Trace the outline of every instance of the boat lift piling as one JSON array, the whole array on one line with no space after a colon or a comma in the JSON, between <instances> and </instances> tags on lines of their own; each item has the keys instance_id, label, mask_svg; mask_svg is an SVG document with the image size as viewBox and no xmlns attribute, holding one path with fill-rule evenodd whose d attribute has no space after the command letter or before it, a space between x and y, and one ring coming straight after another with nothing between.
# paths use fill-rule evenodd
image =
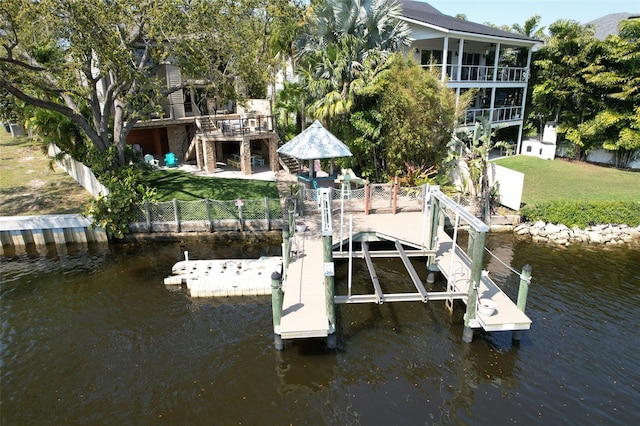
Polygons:
<instances>
[{"instance_id":1,"label":"boat lift piling","mask_svg":"<svg viewBox=\"0 0 640 426\"><path fill-rule=\"evenodd\" d=\"M332 196L330 188L324 188L318 191L321 207L322 220L321 225L322 233L324 269L324 280L326 299L326 311L329 328L327 338L327 348L334 349L337 343L335 312L335 285L334 281L335 271L333 260L333 234L331 212L331 202Z\"/></svg>"},{"instance_id":2,"label":"boat lift piling","mask_svg":"<svg viewBox=\"0 0 640 426\"><path fill-rule=\"evenodd\" d=\"M280 334L280 325L283 308L283 303L282 276L278 271L274 271L271 276L272 300L273 328L274 326L274 346L276 350L281 350L284 348L284 344Z\"/></svg>"},{"instance_id":3,"label":"boat lift piling","mask_svg":"<svg viewBox=\"0 0 640 426\"><path fill-rule=\"evenodd\" d=\"M486 231L483 232L478 230L476 237L473 244L471 269L470 274L470 280L465 316L465 324L463 332L463 341L468 343L472 341L473 337L473 329L471 326L476 319L476 314L478 302L478 287L482 274L483 258L486 240Z\"/></svg>"},{"instance_id":4,"label":"boat lift piling","mask_svg":"<svg viewBox=\"0 0 640 426\"><path fill-rule=\"evenodd\" d=\"M285 229L282 231L283 245L283 258L284 270L286 271L289 265L290 261L290 243L291 245L290 236L289 230Z\"/></svg>"},{"instance_id":5,"label":"boat lift piling","mask_svg":"<svg viewBox=\"0 0 640 426\"><path fill-rule=\"evenodd\" d=\"M524 313L526 306L528 291L529 284L531 280L532 267L528 264L523 266L522 271L520 275L520 282L518 294L517 299L517 308ZM512 340L518 341L521 339L522 331L520 330L514 330Z\"/></svg>"},{"instance_id":6,"label":"boat lift piling","mask_svg":"<svg viewBox=\"0 0 640 426\"><path fill-rule=\"evenodd\" d=\"M438 226L439 228L442 219L444 222L444 215L440 209L440 204L438 199L430 196L428 189L425 193L423 198L427 204L425 205L425 209L429 216L429 221L428 250L435 250L437 243ZM427 266L428 270L427 283L431 284L435 282L435 275L439 270L435 256L429 256L427 260Z\"/></svg>"}]
</instances>

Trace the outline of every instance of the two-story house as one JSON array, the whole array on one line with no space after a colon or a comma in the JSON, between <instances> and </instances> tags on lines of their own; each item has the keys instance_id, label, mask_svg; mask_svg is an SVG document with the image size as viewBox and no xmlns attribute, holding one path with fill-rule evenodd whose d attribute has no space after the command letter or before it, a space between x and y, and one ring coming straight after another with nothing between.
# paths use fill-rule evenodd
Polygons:
<instances>
[{"instance_id":1,"label":"two-story house","mask_svg":"<svg viewBox=\"0 0 640 426\"><path fill-rule=\"evenodd\" d=\"M216 172L221 164L239 169L245 174L251 174L257 165L266 167L275 172L279 167L277 151L278 139L271 114L271 107L268 100L248 100L244 105L228 103L221 104L215 96L207 96L206 82L184 76L179 67L168 63L158 65L155 76L169 87L182 85L188 83L184 88L172 92L161 106L162 112L138 122L128 135L127 143L137 147L143 155L150 154L161 162L166 153L172 152L179 162L195 161L198 168L208 173Z\"/></svg>"},{"instance_id":2,"label":"two-story house","mask_svg":"<svg viewBox=\"0 0 640 426\"><path fill-rule=\"evenodd\" d=\"M532 49L540 40L452 17L441 13L427 3L407 0L400 0L402 7L400 19L406 22L411 30L411 40L410 53L426 68L436 68L447 85L455 91L458 99L463 92L472 89L477 89L477 95L467 111L462 123L463 128L473 126L478 117L484 117L491 122L492 127L501 127L502 136L513 141L516 145L514 152L519 154L522 140L523 120Z\"/></svg>"}]
</instances>

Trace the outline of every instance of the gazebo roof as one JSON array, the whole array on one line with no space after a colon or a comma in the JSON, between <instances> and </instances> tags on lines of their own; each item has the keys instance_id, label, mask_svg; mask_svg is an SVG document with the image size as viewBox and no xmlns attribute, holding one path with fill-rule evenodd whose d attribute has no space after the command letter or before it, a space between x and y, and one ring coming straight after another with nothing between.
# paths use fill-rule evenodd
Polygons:
<instances>
[{"instance_id":1,"label":"gazebo roof","mask_svg":"<svg viewBox=\"0 0 640 426\"><path fill-rule=\"evenodd\" d=\"M286 155L302 160L309 160L353 156L348 147L329 131L323 127L321 123L316 120L312 125L278 149L278 153Z\"/></svg>"}]
</instances>

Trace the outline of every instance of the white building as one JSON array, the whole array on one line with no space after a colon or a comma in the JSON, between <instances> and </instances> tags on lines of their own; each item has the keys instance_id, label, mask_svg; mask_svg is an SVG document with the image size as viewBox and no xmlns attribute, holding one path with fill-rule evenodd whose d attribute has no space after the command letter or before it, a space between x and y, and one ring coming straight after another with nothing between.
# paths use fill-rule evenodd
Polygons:
<instances>
[{"instance_id":1,"label":"white building","mask_svg":"<svg viewBox=\"0 0 640 426\"><path fill-rule=\"evenodd\" d=\"M521 152L523 120L532 48L541 41L531 38L449 16L441 13L427 3L404 0L400 0L402 10L400 18L408 24L411 30L411 51L416 59L426 68L437 68L441 73L441 78L448 86L456 91L457 98L468 89L479 89L475 100L466 113L462 125L471 128L479 117L484 117L491 122L492 127L515 127L516 154Z\"/></svg>"}]
</instances>

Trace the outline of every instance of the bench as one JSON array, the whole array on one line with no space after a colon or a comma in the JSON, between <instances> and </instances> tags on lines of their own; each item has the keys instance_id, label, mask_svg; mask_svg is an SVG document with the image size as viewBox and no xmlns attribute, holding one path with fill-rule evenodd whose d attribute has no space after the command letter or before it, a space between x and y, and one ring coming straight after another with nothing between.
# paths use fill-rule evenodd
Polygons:
<instances>
[{"instance_id":1,"label":"bench","mask_svg":"<svg viewBox=\"0 0 640 426\"><path fill-rule=\"evenodd\" d=\"M227 164L235 168L240 169L241 169L241 162L237 160L229 158L228 160L227 158Z\"/></svg>"}]
</instances>

